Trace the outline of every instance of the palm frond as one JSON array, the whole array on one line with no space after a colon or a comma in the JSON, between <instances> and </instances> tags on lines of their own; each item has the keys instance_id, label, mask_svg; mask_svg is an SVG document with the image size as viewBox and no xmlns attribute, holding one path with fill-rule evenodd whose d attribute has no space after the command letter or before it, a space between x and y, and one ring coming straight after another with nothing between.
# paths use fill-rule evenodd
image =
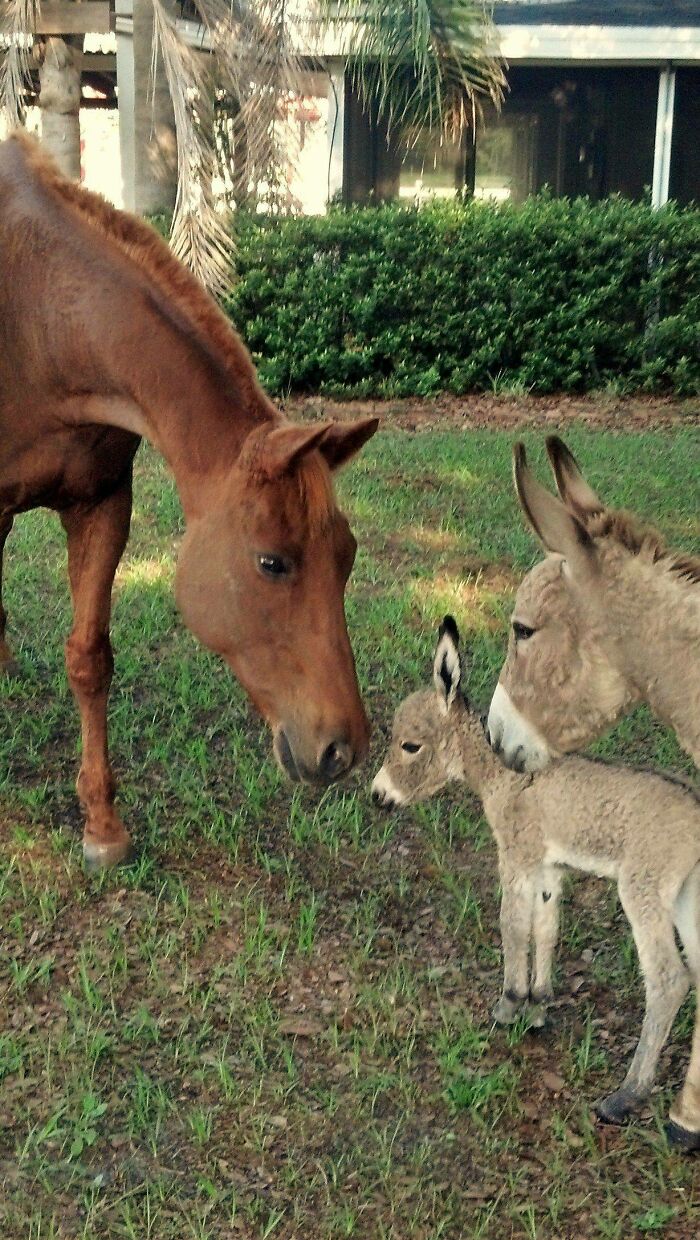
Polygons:
<instances>
[{"instance_id":1,"label":"palm frond","mask_svg":"<svg viewBox=\"0 0 700 1240\"><path fill-rule=\"evenodd\" d=\"M0 111L9 129L23 124L25 119L24 96L29 79L32 38L40 12L40 0L7 0L0 15L0 36L7 47L0 67Z\"/></svg>"},{"instance_id":2,"label":"palm frond","mask_svg":"<svg viewBox=\"0 0 700 1240\"><path fill-rule=\"evenodd\" d=\"M254 0L244 3L234 0L196 0L197 7L208 30L215 55L219 89L236 102L231 116L234 162L229 171L236 201L244 203L264 182L268 188L268 207L283 198L289 186L284 164L294 167L298 153L292 149L293 131L285 122L285 106L293 98L304 93L304 68L298 49L302 42L301 33L308 18L308 5L300 0Z\"/></svg>"},{"instance_id":3,"label":"palm frond","mask_svg":"<svg viewBox=\"0 0 700 1240\"><path fill-rule=\"evenodd\" d=\"M214 141L213 90L204 60L184 42L161 0L153 0L154 28L152 55L152 72L154 77L158 54L161 55L174 110L177 146L178 174L176 202L171 231L172 250L213 294L223 294L230 284L233 243L225 218L217 208L212 185L216 167L216 155Z\"/></svg>"},{"instance_id":4,"label":"palm frond","mask_svg":"<svg viewBox=\"0 0 700 1240\"><path fill-rule=\"evenodd\" d=\"M455 140L472 124L481 100L488 97L499 106L506 83L502 66L494 50L496 42L489 9L481 0L344 0L340 4L318 0L325 19L340 28L344 51L355 87L367 108L374 108L386 120L389 130L417 131L426 127L440 131Z\"/></svg>"}]
</instances>

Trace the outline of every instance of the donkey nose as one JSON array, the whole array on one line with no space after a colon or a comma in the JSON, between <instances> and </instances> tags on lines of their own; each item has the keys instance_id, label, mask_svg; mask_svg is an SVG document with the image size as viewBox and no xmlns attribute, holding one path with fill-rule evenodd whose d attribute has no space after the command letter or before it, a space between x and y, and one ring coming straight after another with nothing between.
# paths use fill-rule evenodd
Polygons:
<instances>
[{"instance_id":1,"label":"donkey nose","mask_svg":"<svg viewBox=\"0 0 700 1240\"><path fill-rule=\"evenodd\" d=\"M319 762L319 772L324 779L330 782L339 778L347 772L353 765L354 755L352 748L346 741L339 739L329 743L322 753Z\"/></svg>"}]
</instances>

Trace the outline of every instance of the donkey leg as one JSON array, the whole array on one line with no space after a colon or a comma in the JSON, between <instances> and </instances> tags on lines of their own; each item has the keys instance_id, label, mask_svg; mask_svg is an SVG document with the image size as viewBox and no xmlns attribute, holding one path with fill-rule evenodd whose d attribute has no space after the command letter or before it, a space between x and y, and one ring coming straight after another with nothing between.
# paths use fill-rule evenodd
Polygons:
<instances>
[{"instance_id":1,"label":"donkey leg","mask_svg":"<svg viewBox=\"0 0 700 1240\"><path fill-rule=\"evenodd\" d=\"M640 1040L621 1087L610 1095L595 1103L596 1114L609 1123L621 1123L644 1103L653 1085L659 1055L667 1039L672 1023L689 988L689 976L676 946L672 918L659 904L653 905L658 896L655 890L644 892L632 889L620 882L620 897L633 931L645 984L646 1006Z\"/></svg>"},{"instance_id":2,"label":"donkey leg","mask_svg":"<svg viewBox=\"0 0 700 1240\"><path fill-rule=\"evenodd\" d=\"M0 672L9 675L16 675L18 670L17 666L5 639L6 623L7 618L2 602L2 578L3 558L5 543L13 524L13 516L5 516L0 518Z\"/></svg>"},{"instance_id":3,"label":"donkey leg","mask_svg":"<svg viewBox=\"0 0 700 1240\"><path fill-rule=\"evenodd\" d=\"M547 1006L553 997L551 974L553 955L559 932L559 908L562 883L562 873L559 866L543 866L539 874L534 900L533 924L534 944L534 959L530 990L530 1022L534 1028L542 1027L546 1022Z\"/></svg>"},{"instance_id":4,"label":"donkey leg","mask_svg":"<svg viewBox=\"0 0 700 1240\"><path fill-rule=\"evenodd\" d=\"M530 872L522 872L513 867L501 865L501 876L502 894L500 918L504 972L502 994L493 1012L493 1019L500 1024L512 1024L528 999L529 948L531 939L536 876Z\"/></svg>"},{"instance_id":5,"label":"donkey leg","mask_svg":"<svg viewBox=\"0 0 700 1240\"><path fill-rule=\"evenodd\" d=\"M696 866L685 882L677 899L674 911L674 920L685 951L687 962L694 979L696 994L696 1014L690 1061L683 1087L679 1096L671 1107L667 1135L670 1143L680 1149L688 1151L700 1149L700 866Z\"/></svg>"},{"instance_id":6,"label":"donkey leg","mask_svg":"<svg viewBox=\"0 0 700 1240\"><path fill-rule=\"evenodd\" d=\"M76 789L86 814L83 847L85 861L90 867L109 866L126 860L131 854L130 838L114 808L116 786L109 761L107 735L107 699L113 671L113 658L109 635L112 584L117 567L128 537L131 511L131 473L130 469L127 480L110 495L90 508L78 506L61 515L67 533L69 572L74 613L72 629L65 648L66 665L70 685L80 711L82 736L82 760Z\"/></svg>"}]
</instances>

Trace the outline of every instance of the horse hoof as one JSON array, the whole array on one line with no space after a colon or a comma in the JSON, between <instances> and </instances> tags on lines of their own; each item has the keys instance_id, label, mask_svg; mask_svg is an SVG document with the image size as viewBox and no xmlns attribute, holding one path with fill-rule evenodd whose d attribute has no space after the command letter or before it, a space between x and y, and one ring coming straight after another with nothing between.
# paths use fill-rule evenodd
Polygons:
<instances>
[{"instance_id":1,"label":"horse hoof","mask_svg":"<svg viewBox=\"0 0 700 1240\"><path fill-rule=\"evenodd\" d=\"M89 873L94 873L103 869L132 864L136 859L136 852L128 836L126 839L107 844L102 844L92 841L83 841L83 860L85 870Z\"/></svg>"},{"instance_id":2,"label":"horse hoof","mask_svg":"<svg viewBox=\"0 0 700 1240\"><path fill-rule=\"evenodd\" d=\"M593 1103L593 1110L600 1120L608 1124L621 1125L627 1119L636 1112L641 1104L641 1100L625 1090L619 1090Z\"/></svg>"},{"instance_id":3,"label":"horse hoof","mask_svg":"<svg viewBox=\"0 0 700 1240\"><path fill-rule=\"evenodd\" d=\"M0 675L13 679L20 677L20 667L16 660L12 657L0 661Z\"/></svg>"},{"instance_id":4,"label":"horse hoof","mask_svg":"<svg viewBox=\"0 0 700 1240\"><path fill-rule=\"evenodd\" d=\"M700 1151L700 1131L694 1131L686 1129L673 1120L670 1120L665 1127L665 1131L669 1146L681 1152L689 1153L695 1151Z\"/></svg>"}]
</instances>

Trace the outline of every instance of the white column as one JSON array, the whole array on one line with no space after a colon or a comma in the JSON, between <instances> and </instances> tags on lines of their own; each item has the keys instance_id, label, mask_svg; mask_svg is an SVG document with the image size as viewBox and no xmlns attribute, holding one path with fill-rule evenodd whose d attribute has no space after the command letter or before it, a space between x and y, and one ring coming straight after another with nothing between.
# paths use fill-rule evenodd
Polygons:
<instances>
[{"instance_id":1,"label":"white column","mask_svg":"<svg viewBox=\"0 0 700 1240\"><path fill-rule=\"evenodd\" d=\"M675 69L670 66L660 69L658 96L652 191L652 206L656 209L668 202L671 159L675 94Z\"/></svg>"},{"instance_id":2,"label":"white column","mask_svg":"<svg viewBox=\"0 0 700 1240\"><path fill-rule=\"evenodd\" d=\"M343 196L345 176L346 85L345 78L345 59L339 59L330 61L328 73L328 155L327 178L327 200L329 203Z\"/></svg>"},{"instance_id":3,"label":"white column","mask_svg":"<svg viewBox=\"0 0 700 1240\"><path fill-rule=\"evenodd\" d=\"M150 0L116 0L117 76L123 205L129 210L145 214L171 211L174 206L177 180L177 156L173 111L161 57L156 68L155 82L152 81L151 66L153 27L153 11ZM168 0L167 7L172 8L173 0Z\"/></svg>"}]
</instances>

